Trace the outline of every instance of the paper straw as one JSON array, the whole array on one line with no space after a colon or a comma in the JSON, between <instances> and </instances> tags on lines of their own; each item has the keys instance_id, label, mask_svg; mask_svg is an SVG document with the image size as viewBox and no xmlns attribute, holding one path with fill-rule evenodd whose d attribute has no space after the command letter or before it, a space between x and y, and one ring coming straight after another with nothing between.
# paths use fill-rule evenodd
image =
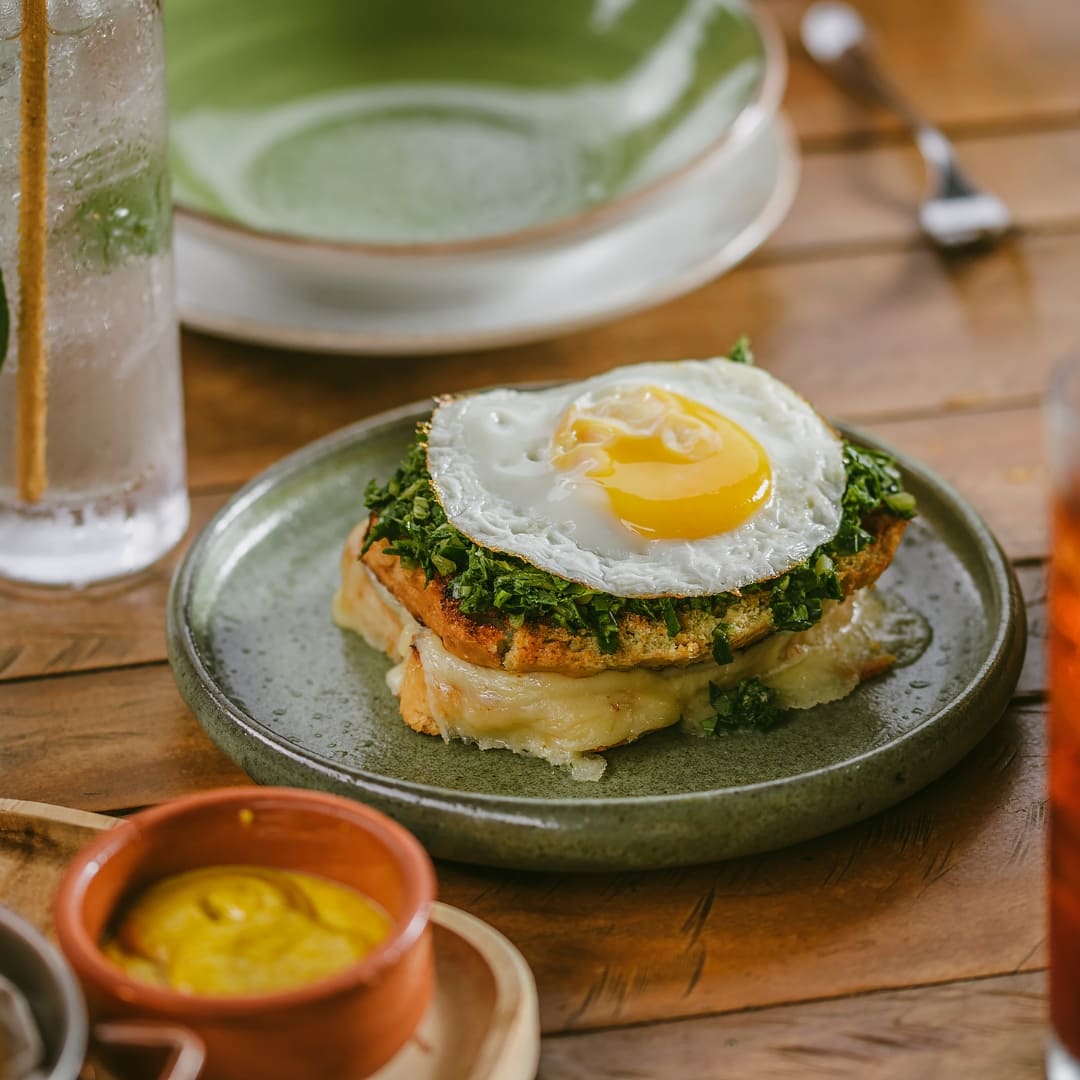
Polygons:
<instances>
[{"instance_id":1,"label":"paper straw","mask_svg":"<svg viewBox=\"0 0 1080 1080\"><path fill-rule=\"evenodd\" d=\"M47 0L23 0L23 24L21 36L21 85L19 249L18 264L20 311L17 331L18 355L16 446L16 475L20 499L33 503L40 499L46 487L46 346L45 334L47 205L47 101L48 45Z\"/></svg>"}]
</instances>

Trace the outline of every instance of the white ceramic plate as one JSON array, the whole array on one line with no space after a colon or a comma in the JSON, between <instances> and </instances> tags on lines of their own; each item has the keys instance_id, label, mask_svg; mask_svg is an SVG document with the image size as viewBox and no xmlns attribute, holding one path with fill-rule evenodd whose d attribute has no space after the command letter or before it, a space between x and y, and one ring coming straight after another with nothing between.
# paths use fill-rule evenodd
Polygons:
<instances>
[{"instance_id":1,"label":"white ceramic plate","mask_svg":"<svg viewBox=\"0 0 1080 1080\"><path fill-rule=\"evenodd\" d=\"M372 355L415 354L493 347L552 337L645 309L695 289L747 257L775 230L791 206L798 183L798 155L791 129L782 116L764 126L738 157L696 174L648 213L575 244L534 249L517 255L475 256L466 261L429 261L422 266L397 263L382 275L376 266L349 279L321 258L319 245L311 245L304 269L259 256L256 244L248 251L224 248L188 218L178 216L176 234L179 309L186 326L225 337L285 348Z\"/></svg>"}]
</instances>

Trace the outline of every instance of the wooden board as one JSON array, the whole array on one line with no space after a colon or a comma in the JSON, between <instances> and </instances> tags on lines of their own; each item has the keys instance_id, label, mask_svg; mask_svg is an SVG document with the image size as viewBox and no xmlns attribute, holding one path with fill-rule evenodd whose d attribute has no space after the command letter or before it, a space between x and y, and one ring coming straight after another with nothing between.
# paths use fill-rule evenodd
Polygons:
<instances>
[{"instance_id":1,"label":"wooden board","mask_svg":"<svg viewBox=\"0 0 1080 1080\"><path fill-rule=\"evenodd\" d=\"M435 1000L411 1041L373 1080L530 1080L535 1075L539 1046L536 991L531 972L518 951L498 932L474 916L437 902L432 908L437 980ZM51 929L50 905L63 868L74 853L102 830L116 826L118 819L41 803L0 799L0 901L46 932Z\"/></svg>"},{"instance_id":2,"label":"wooden board","mask_svg":"<svg viewBox=\"0 0 1080 1080\"><path fill-rule=\"evenodd\" d=\"M80 810L20 800L0 799L0 903L45 932L51 934L51 902L64 866L69 858L103 829L112 827L116 820Z\"/></svg>"}]
</instances>

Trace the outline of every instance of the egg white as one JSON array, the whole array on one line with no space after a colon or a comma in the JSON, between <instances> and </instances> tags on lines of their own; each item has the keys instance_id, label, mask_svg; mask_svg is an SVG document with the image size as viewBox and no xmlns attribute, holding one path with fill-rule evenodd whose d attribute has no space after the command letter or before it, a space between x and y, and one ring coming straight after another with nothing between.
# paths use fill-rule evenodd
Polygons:
<instances>
[{"instance_id":1,"label":"egg white","mask_svg":"<svg viewBox=\"0 0 1080 1080\"><path fill-rule=\"evenodd\" d=\"M841 443L837 435L798 394L760 368L719 359L633 365L572 384L530 391L502 389L442 401L432 416L428 440L428 464L434 488L451 524L481 546L514 555L553 574L609 594L627 597L715 595L781 574L800 563L838 531L845 480ZM770 497L750 518L731 530L694 540L643 539L624 527L611 512L605 492L588 479L569 477L552 462L551 437L572 404L584 406L611 387L657 386L696 401L735 422L756 439L768 456L773 479Z\"/></svg>"}]
</instances>

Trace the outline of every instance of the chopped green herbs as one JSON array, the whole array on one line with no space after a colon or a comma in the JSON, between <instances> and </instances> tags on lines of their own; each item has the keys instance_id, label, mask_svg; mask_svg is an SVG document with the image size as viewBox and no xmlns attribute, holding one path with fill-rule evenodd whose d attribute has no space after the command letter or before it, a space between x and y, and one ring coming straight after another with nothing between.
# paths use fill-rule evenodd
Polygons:
<instances>
[{"instance_id":1,"label":"chopped green herbs","mask_svg":"<svg viewBox=\"0 0 1080 1080\"><path fill-rule=\"evenodd\" d=\"M820 548L814 559L795 568L768 585L771 590L771 603L774 626L779 629L798 631L808 629L819 621L822 615L822 602L827 599L843 599L843 591L831 559Z\"/></svg>"},{"instance_id":2,"label":"chopped green herbs","mask_svg":"<svg viewBox=\"0 0 1080 1080\"><path fill-rule=\"evenodd\" d=\"M702 608L721 615L733 597L631 599L612 596L550 574L518 558L477 546L448 522L432 488L426 460L426 431L421 427L401 466L383 487L373 480L366 491L366 504L378 517L366 540L364 550L377 540L388 539L387 553L398 557L408 569L421 568L427 582L436 576L450 579L449 590L463 613L482 617L501 616L514 628L528 620L546 622L569 630L591 633L604 653L615 652L619 642L619 616L630 612L664 624L671 637L680 632L680 612Z\"/></svg>"},{"instance_id":3,"label":"chopped green herbs","mask_svg":"<svg viewBox=\"0 0 1080 1080\"><path fill-rule=\"evenodd\" d=\"M729 352L728 358L731 362L742 363L750 365L754 365L754 355L747 336L743 335L734 343Z\"/></svg>"},{"instance_id":4,"label":"chopped green herbs","mask_svg":"<svg viewBox=\"0 0 1080 1080\"><path fill-rule=\"evenodd\" d=\"M541 570L516 557L480 547L449 523L431 485L426 456L426 430L422 424L400 467L384 486L372 480L366 492L366 505L377 516L363 550L378 540L388 540L387 554L396 555L408 569L421 568L427 582L436 577L448 579L448 589L464 614L504 621L515 628L531 620L593 635L603 653L615 652L619 643L620 616L631 612L663 625L672 637L681 629L683 613L703 610L720 619L740 595L731 592L708 597L635 599L609 595ZM906 519L915 515L915 498L903 489L900 474L892 458L884 453L844 442L843 457L847 477L840 527L835 537L812 553L808 560L778 578L748 587L743 592L768 591L774 627L783 630L806 630L821 619L823 601L842 599L843 594L834 559L862 550L874 537L864 526L868 514L881 510ZM732 662L728 627L721 621L713 632L712 653L718 665Z\"/></svg>"},{"instance_id":5,"label":"chopped green herbs","mask_svg":"<svg viewBox=\"0 0 1080 1080\"><path fill-rule=\"evenodd\" d=\"M721 688L710 682L709 687L710 706L714 709L714 714L702 721L702 728L707 734L742 729L769 731L785 718L785 712L777 706L775 692L759 679L751 678L726 688Z\"/></svg>"},{"instance_id":6,"label":"chopped green herbs","mask_svg":"<svg viewBox=\"0 0 1080 1080\"><path fill-rule=\"evenodd\" d=\"M857 553L873 541L873 536L864 526L865 517L875 510L885 510L897 517L908 519L915 515L915 497L903 489L901 476L892 458L886 453L855 445L844 441L843 455L847 484L842 499L842 517L838 531L832 540L818 548L807 561L779 578L760 586L770 590L773 624L777 629L796 631L808 629L820 620L825 599L842 599L843 593L833 560L838 556Z\"/></svg>"},{"instance_id":7,"label":"chopped green herbs","mask_svg":"<svg viewBox=\"0 0 1080 1080\"><path fill-rule=\"evenodd\" d=\"M900 473L893 460L888 454L844 442L844 460L847 482L842 502L843 515L839 531L829 545L834 553L856 553L872 541L872 537L863 527L863 518L872 511L883 506L898 517L911 518L915 513L915 497L904 490Z\"/></svg>"},{"instance_id":8,"label":"chopped green herbs","mask_svg":"<svg viewBox=\"0 0 1080 1080\"><path fill-rule=\"evenodd\" d=\"M883 500L886 506L891 512L900 517L907 518L913 517L917 509L915 496L909 492L901 490L884 496Z\"/></svg>"},{"instance_id":9,"label":"chopped green herbs","mask_svg":"<svg viewBox=\"0 0 1080 1080\"><path fill-rule=\"evenodd\" d=\"M730 627L724 623L718 623L713 632L711 651L715 662L719 665L731 663L734 657L729 640Z\"/></svg>"}]
</instances>

